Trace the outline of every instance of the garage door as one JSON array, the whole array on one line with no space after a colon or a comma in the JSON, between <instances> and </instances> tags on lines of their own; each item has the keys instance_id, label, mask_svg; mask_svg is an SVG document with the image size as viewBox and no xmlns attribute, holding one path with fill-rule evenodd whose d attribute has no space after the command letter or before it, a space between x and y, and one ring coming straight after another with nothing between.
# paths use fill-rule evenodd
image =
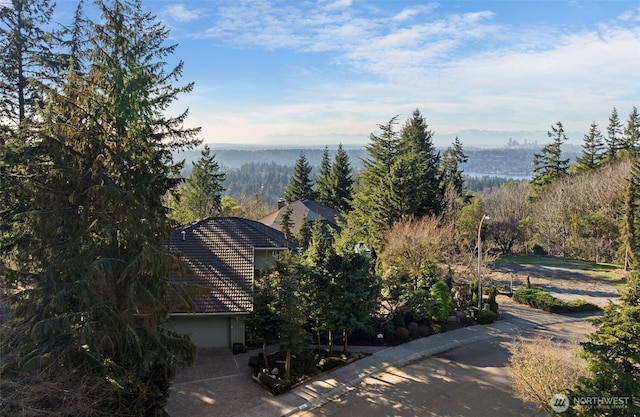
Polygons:
<instances>
[{"instance_id":1,"label":"garage door","mask_svg":"<svg viewBox=\"0 0 640 417\"><path fill-rule=\"evenodd\" d=\"M227 348L231 346L229 323L229 318L225 317L206 317L184 316L170 317L169 326L171 329L180 333L191 335L191 339L199 348L220 347Z\"/></svg>"}]
</instances>

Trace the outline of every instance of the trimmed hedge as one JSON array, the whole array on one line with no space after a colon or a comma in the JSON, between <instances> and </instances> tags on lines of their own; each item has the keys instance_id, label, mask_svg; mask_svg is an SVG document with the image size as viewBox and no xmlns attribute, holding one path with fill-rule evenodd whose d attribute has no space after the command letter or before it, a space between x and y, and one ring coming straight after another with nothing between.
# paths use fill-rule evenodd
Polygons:
<instances>
[{"instance_id":1,"label":"trimmed hedge","mask_svg":"<svg viewBox=\"0 0 640 417\"><path fill-rule=\"evenodd\" d=\"M523 288L514 292L513 296L513 300L519 303L528 305L541 310L553 313L568 313L583 312L600 311L601 307L583 300L578 300L571 302L560 300L541 288Z\"/></svg>"}]
</instances>

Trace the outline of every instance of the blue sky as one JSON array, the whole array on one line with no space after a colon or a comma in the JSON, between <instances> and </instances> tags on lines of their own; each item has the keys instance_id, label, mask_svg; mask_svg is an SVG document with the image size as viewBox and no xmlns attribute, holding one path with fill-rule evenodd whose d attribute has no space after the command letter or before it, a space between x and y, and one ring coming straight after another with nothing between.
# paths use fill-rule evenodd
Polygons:
<instances>
[{"instance_id":1,"label":"blue sky","mask_svg":"<svg viewBox=\"0 0 640 417\"><path fill-rule=\"evenodd\" d=\"M195 81L195 92L181 97L172 110L190 109L189 125L202 126L201 138L208 143L291 145L368 143L369 134L397 114L402 123L418 107L435 133L436 145L447 145L456 134L465 146L488 146L507 142L508 138L546 141L546 132L556 121L562 121L573 143L581 143L583 134L594 120L604 133L611 110L615 106L624 122L633 105L640 106L640 3L636 1L478 1L322 0L318 1L220 0L143 0L143 7L157 16L171 31L171 41L179 44L174 58L185 61L184 81ZM58 0L59 19L76 4L71 0Z\"/></svg>"}]
</instances>

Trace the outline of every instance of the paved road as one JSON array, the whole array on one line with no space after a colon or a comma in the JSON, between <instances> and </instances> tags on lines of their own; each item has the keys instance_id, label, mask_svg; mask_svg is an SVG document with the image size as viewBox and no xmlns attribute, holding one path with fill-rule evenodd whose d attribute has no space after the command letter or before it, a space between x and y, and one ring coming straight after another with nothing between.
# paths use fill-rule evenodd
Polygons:
<instances>
[{"instance_id":1,"label":"paved road","mask_svg":"<svg viewBox=\"0 0 640 417\"><path fill-rule=\"evenodd\" d=\"M536 410L513 397L510 380L504 368L507 358L505 342L496 340L479 346L468 346L422 360L399 369L395 368L365 380L359 387L313 411L304 416L352 416L356 417L391 416L505 416L536 416Z\"/></svg>"},{"instance_id":2,"label":"paved road","mask_svg":"<svg viewBox=\"0 0 640 417\"><path fill-rule=\"evenodd\" d=\"M201 351L196 366L180 373L174 382L167 410L172 417L237 416L251 417L358 415L375 416L422 416L439 415L474 416L519 415L534 416L535 410L513 398L510 382L504 366L507 360L507 343L516 335L542 334L557 337L573 338L592 330L582 319L551 314L501 300L500 304L505 319L488 326L473 326L420 339L391 348L385 348L368 357L307 382L289 392L276 397L270 395L251 380L247 362L249 354L232 356L229 349Z\"/></svg>"},{"instance_id":3,"label":"paved road","mask_svg":"<svg viewBox=\"0 0 640 417\"><path fill-rule=\"evenodd\" d=\"M567 339L579 338L586 332L592 331L591 325L579 318L552 315L511 304L503 303L506 319L512 326L512 331L498 336L490 340L462 347L420 360L400 368L392 368L364 380L362 384L349 390L346 394L333 399L319 408L297 414L301 417L318 416L432 416L533 416L546 414L513 397L512 384L505 366L509 360L508 345L514 336L531 337L537 335L560 337Z\"/></svg>"}]
</instances>

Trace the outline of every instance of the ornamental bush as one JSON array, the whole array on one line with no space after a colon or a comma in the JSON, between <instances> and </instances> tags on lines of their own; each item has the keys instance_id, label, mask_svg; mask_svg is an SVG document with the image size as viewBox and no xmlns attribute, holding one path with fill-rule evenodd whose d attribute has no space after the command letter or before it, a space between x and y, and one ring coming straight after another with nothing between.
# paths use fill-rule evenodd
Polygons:
<instances>
[{"instance_id":1,"label":"ornamental bush","mask_svg":"<svg viewBox=\"0 0 640 417\"><path fill-rule=\"evenodd\" d=\"M339 357L332 356L330 357L324 358L320 360L318 364L316 365L322 372L327 371L337 367L342 366L345 364L346 360Z\"/></svg>"},{"instance_id":2,"label":"ornamental bush","mask_svg":"<svg viewBox=\"0 0 640 417\"><path fill-rule=\"evenodd\" d=\"M479 311L478 318L478 323L481 324L489 324L494 322L497 318L497 314L490 310L489 310L484 309Z\"/></svg>"},{"instance_id":3,"label":"ornamental bush","mask_svg":"<svg viewBox=\"0 0 640 417\"><path fill-rule=\"evenodd\" d=\"M398 327L395 332L395 336L396 340L403 342L408 341L410 337L408 329L404 327Z\"/></svg>"}]
</instances>

